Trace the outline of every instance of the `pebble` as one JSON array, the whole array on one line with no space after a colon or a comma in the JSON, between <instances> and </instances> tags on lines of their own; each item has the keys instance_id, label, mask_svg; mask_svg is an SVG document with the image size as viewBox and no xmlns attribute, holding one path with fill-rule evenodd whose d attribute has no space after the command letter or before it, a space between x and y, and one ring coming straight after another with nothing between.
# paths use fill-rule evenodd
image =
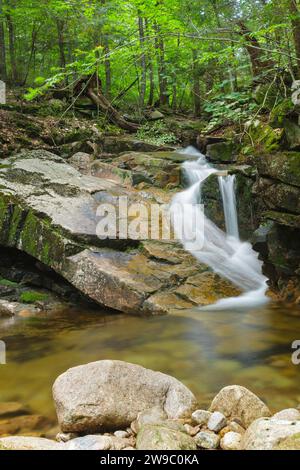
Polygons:
<instances>
[{"instance_id":1,"label":"pebble","mask_svg":"<svg viewBox=\"0 0 300 470\"><path fill-rule=\"evenodd\" d=\"M222 413L218 412L214 412L209 419L208 423L207 425L209 430L219 433L227 424L227 420L225 416Z\"/></svg>"},{"instance_id":2,"label":"pebble","mask_svg":"<svg viewBox=\"0 0 300 470\"><path fill-rule=\"evenodd\" d=\"M127 431L119 430L120 431L115 431L114 433L114 437L115 436L119 438L127 438L129 435Z\"/></svg>"},{"instance_id":3,"label":"pebble","mask_svg":"<svg viewBox=\"0 0 300 470\"><path fill-rule=\"evenodd\" d=\"M241 443L242 435L238 433L233 432L229 432L225 434L225 435L221 440L221 441L220 445L223 450L227 450L232 451L241 449Z\"/></svg>"},{"instance_id":4,"label":"pebble","mask_svg":"<svg viewBox=\"0 0 300 470\"><path fill-rule=\"evenodd\" d=\"M197 410L192 414L192 418L194 422L201 426L207 424L212 414L211 412L204 410Z\"/></svg>"},{"instance_id":5,"label":"pebble","mask_svg":"<svg viewBox=\"0 0 300 470\"><path fill-rule=\"evenodd\" d=\"M220 443L220 437L214 433L210 431L201 431L194 438L196 443L198 447L205 449L217 449Z\"/></svg>"}]
</instances>

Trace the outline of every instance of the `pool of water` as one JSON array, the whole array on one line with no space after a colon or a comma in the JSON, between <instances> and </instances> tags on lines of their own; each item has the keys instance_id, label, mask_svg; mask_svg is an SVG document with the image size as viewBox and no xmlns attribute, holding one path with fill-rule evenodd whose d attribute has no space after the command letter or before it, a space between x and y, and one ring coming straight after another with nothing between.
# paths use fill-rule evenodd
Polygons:
<instances>
[{"instance_id":1,"label":"pool of water","mask_svg":"<svg viewBox=\"0 0 300 470\"><path fill-rule=\"evenodd\" d=\"M51 394L51 387L56 377L70 367L102 359L117 359L135 363L173 375L191 388L203 406L208 405L212 397L225 385L238 384L246 386L266 401L274 412L287 407L296 406L300 403L300 366L293 365L291 358L292 352L291 345L293 341L300 338L300 310L273 304L252 311L218 312L185 311L179 314L164 317L140 318L113 314L103 311L71 311L37 317L0 321L0 338L6 342L7 352L7 365L0 365L0 401L19 401L31 406L34 411L53 418L55 414Z\"/></svg>"}]
</instances>

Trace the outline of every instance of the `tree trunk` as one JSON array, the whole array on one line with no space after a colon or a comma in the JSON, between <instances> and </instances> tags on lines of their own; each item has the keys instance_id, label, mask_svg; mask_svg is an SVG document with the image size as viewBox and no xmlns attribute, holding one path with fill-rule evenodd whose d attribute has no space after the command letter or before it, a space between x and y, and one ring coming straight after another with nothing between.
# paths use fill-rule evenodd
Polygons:
<instances>
[{"instance_id":1,"label":"tree trunk","mask_svg":"<svg viewBox=\"0 0 300 470\"><path fill-rule=\"evenodd\" d=\"M107 118L110 122L127 131L131 132L135 132L140 128L139 124L127 121L124 118L111 104L109 100L103 95L101 88L101 82L95 74L93 76L85 77L78 81L74 88L75 93L82 93L83 89L87 97L96 105L99 110L104 113Z\"/></svg>"},{"instance_id":2,"label":"tree trunk","mask_svg":"<svg viewBox=\"0 0 300 470\"><path fill-rule=\"evenodd\" d=\"M260 45L257 39L252 35L250 30L247 27L243 21L239 21L238 25L240 29L240 35L243 36L246 42L246 48L248 52L251 62L254 79L257 80L257 77L268 68L273 68L274 64L271 60L263 60L263 52L260 48Z\"/></svg>"},{"instance_id":3,"label":"tree trunk","mask_svg":"<svg viewBox=\"0 0 300 470\"><path fill-rule=\"evenodd\" d=\"M4 81L7 81L7 77L6 58L5 37L4 27L3 14L3 4L2 0L0 0L0 79Z\"/></svg>"},{"instance_id":4,"label":"tree trunk","mask_svg":"<svg viewBox=\"0 0 300 470\"><path fill-rule=\"evenodd\" d=\"M141 51L141 72L140 91L139 104L141 109L145 108L144 107L146 91L147 83L147 69L146 65L145 44L145 33L144 22L143 18L139 16L138 21L139 31L139 35Z\"/></svg>"},{"instance_id":5,"label":"tree trunk","mask_svg":"<svg viewBox=\"0 0 300 470\"><path fill-rule=\"evenodd\" d=\"M198 61L198 55L197 51L194 49L192 50L193 60L193 85L194 107L194 111L195 117L199 117L201 114L201 99L200 78L200 71Z\"/></svg>"},{"instance_id":6,"label":"tree trunk","mask_svg":"<svg viewBox=\"0 0 300 470\"><path fill-rule=\"evenodd\" d=\"M7 14L6 17L8 29L9 37L9 52L11 68L11 73L12 83L16 84L18 81L18 74L16 57L15 44L15 29L14 24L12 18L10 14Z\"/></svg>"},{"instance_id":7,"label":"tree trunk","mask_svg":"<svg viewBox=\"0 0 300 470\"><path fill-rule=\"evenodd\" d=\"M296 53L297 61L297 71L298 79L300 76L300 17L298 7L296 0L290 0L290 11L292 15L292 19L291 19L293 30L293 34Z\"/></svg>"},{"instance_id":8,"label":"tree trunk","mask_svg":"<svg viewBox=\"0 0 300 470\"><path fill-rule=\"evenodd\" d=\"M152 107L154 103L155 87L154 79L153 60L151 52L149 51L147 55L148 68L149 74L149 89L148 106ZM147 33L148 35L149 31L149 23L147 19L145 19L145 25Z\"/></svg>"},{"instance_id":9,"label":"tree trunk","mask_svg":"<svg viewBox=\"0 0 300 470\"><path fill-rule=\"evenodd\" d=\"M166 75L165 53L164 42L162 37L160 33L160 28L156 21L154 25L155 35L156 33L155 41L155 45L157 53L158 69L158 73L159 89L160 93L159 100L160 105L165 106L169 106L169 97L167 93L167 89L168 83Z\"/></svg>"},{"instance_id":10,"label":"tree trunk","mask_svg":"<svg viewBox=\"0 0 300 470\"><path fill-rule=\"evenodd\" d=\"M65 69L66 65L65 47L64 32L65 24L64 20L56 19L57 25L58 38L59 56L59 64L62 69Z\"/></svg>"}]
</instances>

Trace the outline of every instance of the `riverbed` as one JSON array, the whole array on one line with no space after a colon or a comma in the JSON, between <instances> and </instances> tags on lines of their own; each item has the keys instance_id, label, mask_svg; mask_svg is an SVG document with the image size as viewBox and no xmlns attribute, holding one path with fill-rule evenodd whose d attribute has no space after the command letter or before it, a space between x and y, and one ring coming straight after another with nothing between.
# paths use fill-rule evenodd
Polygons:
<instances>
[{"instance_id":1,"label":"riverbed","mask_svg":"<svg viewBox=\"0 0 300 470\"><path fill-rule=\"evenodd\" d=\"M207 406L214 395L224 386L234 384L246 386L267 402L272 410L277 411L284 408L297 406L300 402L300 367L292 363L292 342L300 337L300 308L272 304L248 311L203 312L197 309L185 311L169 316L145 318L133 317L102 310L71 310L31 317L0 321L0 338L6 342L7 352L7 365L0 365L0 401L18 401L30 406L34 412L53 418L55 413L51 395L51 387L56 377L69 368L81 364L104 359L111 359L127 361L169 374L184 382L197 396L201 406Z\"/></svg>"}]
</instances>

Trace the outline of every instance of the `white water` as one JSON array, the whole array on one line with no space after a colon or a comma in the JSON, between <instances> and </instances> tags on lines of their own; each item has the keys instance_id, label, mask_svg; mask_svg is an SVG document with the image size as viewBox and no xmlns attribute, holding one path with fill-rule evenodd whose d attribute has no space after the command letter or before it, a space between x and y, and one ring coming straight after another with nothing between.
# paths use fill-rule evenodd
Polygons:
<instances>
[{"instance_id":1,"label":"white water","mask_svg":"<svg viewBox=\"0 0 300 470\"><path fill-rule=\"evenodd\" d=\"M219 176L218 180L223 202L223 206L225 219L226 230L227 234L236 238L239 239L239 233L238 222L236 201L235 190L235 175L228 175L227 177Z\"/></svg>"},{"instance_id":2,"label":"white water","mask_svg":"<svg viewBox=\"0 0 300 470\"><path fill-rule=\"evenodd\" d=\"M189 185L188 189L176 195L173 200L170 208L176 237L181 241L185 249L202 263L206 264L221 276L229 280L244 292L240 297L224 299L211 306L202 308L206 310L220 310L246 308L252 308L267 302L266 292L267 286L267 279L263 276L261 263L258 259L258 255L252 248L250 243L241 241L239 237L238 223L234 185L235 176L220 176L219 181L223 202L227 233L223 232L210 220L206 217L203 209L200 204L201 200L201 186L207 178L218 171L209 165L204 156L193 147L189 147L180 153L199 157L197 161L186 161L182 166ZM184 208L184 218L177 215L183 211L178 211L179 206Z\"/></svg>"}]
</instances>

